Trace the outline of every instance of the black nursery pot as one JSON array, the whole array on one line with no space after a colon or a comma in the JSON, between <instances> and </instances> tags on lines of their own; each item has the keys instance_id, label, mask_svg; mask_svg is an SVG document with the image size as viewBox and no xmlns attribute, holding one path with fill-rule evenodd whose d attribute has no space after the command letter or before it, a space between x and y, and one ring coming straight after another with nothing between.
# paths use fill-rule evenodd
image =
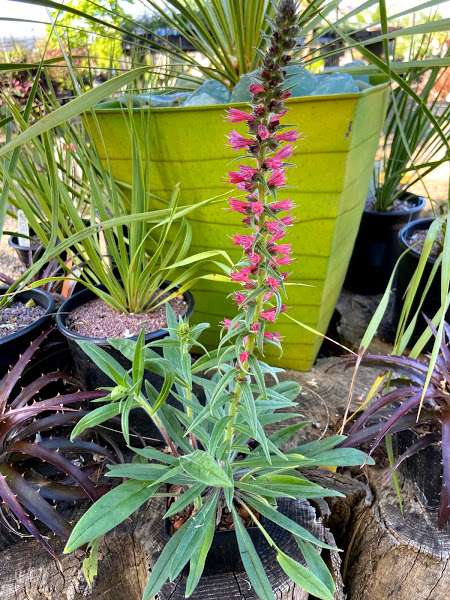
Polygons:
<instances>
[{"instance_id":1,"label":"black nursery pot","mask_svg":"<svg viewBox=\"0 0 450 600\"><path fill-rule=\"evenodd\" d=\"M0 338L0 378L4 375L10 366L16 362L19 356L42 331L50 324L55 308L55 302L53 297L48 293L39 289L22 291L15 295L14 299L25 303L32 299L38 305L45 309L45 314L34 322L10 334ZM4 293L7 288L2 288L0 292Z\"/></svg>"},{"instance_id":2,"label":"black nursery pot","mask_svg":"<svg viewBox=\"0 0 450 600\"><path fill-rule=\"evenodd\" d=\"M421 251L417 248L412 247L410 239L414 232L428 230L433 220L432 218L425 218L414 221L403 227L399 233L399 240L401 251L410 250L403 258L399 265L395 295L394 314L395 322L398 323L403 304L404 297L408 286L415 271L418 265ZM415 329L410 340L410 344L414 344L427 326L423 313L429 318L433 317L441 305L440 268L435 276L422 305ZM425 288L426 283L435 263L435 258L430 255L425 266L423 275L412 305L412 315L417 309ZM432 340L426 347L427 352L432 346ZM450 320L450 309L446 315L446 320Z\"/></svg>"},{"instance_id":3,"label":"black nursery pot","mask_svg":"<svg viewBox=\"0 0 450 600\"><path fill-rule=\"evenodd\" d=\"M212 543L206 558L204 569L204 574L207 575L237 571L241 566L241 559L235 531L234 530L216 530L213 537ZM268 552L270 548L260 529L256 525L246 529L259 555ZM173 535L171 524L169 519L165 519L164 524L167 536ZM186 565L182 573L187 577L189 570L188 565Z\"/></svg>"},{"instance_id":4,"label":"black nursery pot","mask_svg":"<svg viewBox=\"0 0 450 600\"><path fill-rule=\"evenodd\" d=\"M20 261L25 267L29 267L32 262L38 259L42 255L44 250L42 246L39 243L39 239L38 242L39 246L33 249L33 235L30 239L31 243L31 248L26 248L19 244L18 236L14 235L9 237L8 244L16 253Z\"/></svg>"},{"instance_id":5,"label":"black nursery pot","mask_svg":"<svg viewBox=\"0 0 450 600\"><path fill-rule=\"evenodd\" d=\"M376 294L384 292L396 262L401 253L398 234L402 227L419 216L425 204L425 198L408 193L400 196L400 200L407 200L410 206L404 210L382 212L366 209L364 210L358 234L344 284L345 289L363 295Z\"/></svg>"},{"instance_id":6,"label":"black nursery pot","mask_svg":"<svg viewBox=\"0 0 450 600\"><path fill-rule=\"evenodd\" d=\"M240 567L241 561L235 530L217 530L214 535L212 544L205 563L205 574L211 574L221 572L237 571ZM255 526L246 529L259 554L269 549L268 544L259 528Z\"/></svg>"},{"instance_id":7,"label":"black nursery pot","mask_svg":"<svg viewBox=\"0 0 450 600\"><path fill-rule=\"evenodd\" d=\"M110 345L105 338L83 336L65 326L71 311L98 297L88 289L84 289L74 294L61 305L56 315L56 322L59 330L67 340L72 358L75 374L85 390L94 390L100 387L107 387L115 384L81 349L77 342L84 341L93 343L105 350L125 368L129 369L131 365L130 361ZM159 433L141 409L137 409L130 415L130 424L141 434L161 440ZM165 328L145 334L145 343L162 339L169 334ZM190 316L194 308L194 300L192 294L185 292L184 297L188 305L186 316ZM145 377L153 384L156 389L160 389L162 384L162 378L155 374L149 374ZM136 340L137 336L126 339Z\"/></svg>"}]
</instances>

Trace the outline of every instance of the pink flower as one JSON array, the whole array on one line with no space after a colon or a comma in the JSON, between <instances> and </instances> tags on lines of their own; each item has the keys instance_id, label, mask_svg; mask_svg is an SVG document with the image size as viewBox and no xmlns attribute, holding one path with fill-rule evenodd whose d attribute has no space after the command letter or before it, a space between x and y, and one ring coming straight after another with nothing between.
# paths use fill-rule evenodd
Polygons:
<instances>
[{"instance_id":1,"label":"pink flower","mask_svg":"<svg viewBox=\"0 0 450 600\"><path fill-rule=\"evenodd\" d=\"M257 201L253 201L255 202L251 202L249 206L252 213L258 216L260 216L264 211L264 206L261 202Z\"/></svg>"},{"instance_id":2,"label":"pink flower","mask_svg":"<svg viewBox=\"0 0 450 600\"><path fill-rule=\"evenodd\" d=\"M275 202L269 205L269 207L272 211L276 212L281 211L291 210L294 206L293 202L289 199L285 199L287 200L283 200Z\"/></svg>"},{"instance_id":3,"label":"pink flower","mask_svg":"<svg viewBox=\"0 0 450 600\"><path fill-rule=\"evenodd\" d=\"M287 112L286 108L285 110L283 110L278 113L271 115L269 120L270 124L278 124L281 117L282 118Z\"/></svg>"},{"instance_id":4,"label":"pink flower","mask_svg":"<svg viewBox=\"0 0 450 600\"><path fill-rule=\"evenodd\" d=\"M282 92L280 98L283 100L290 98L292 96L292 92L288 90L286 90Z\"/></svg>"},{"instance_id":5,"label":"pink flower","mask_svg":"<svg viewBox=\"0 0 450 600\"><path fill-rule=\"evenodd\" d=\"M234 184L238 184L244 182L250 181L257 172L256 168L244 165L240 165L239 171L235 171L229 172L229 177L230 183Z\"/></svg>"},{"instance_id":6,"label":"pink flower","mask_svg":"<svg viewBox=\"0 0 450 600\"><path fill-rule=\"evenodd\" d=\"M285 232L283 225L278 221L266 221L264 225L267 230L270 233L276 236L281 234L281 236L283 236ZM271 240L274 241L276 240Z\"/></svg>"},{"instance_id":7,"label":"pink flower","mask_svg":"<svg viewBox=\"0 0 450 600\"><path fill-rule=\"evenodd\" d=\"M252 247L255 241L255 236L253 235L243 235L235 234L232 238L233 243L237 245L242 247L245 251L249 251Z\"/></svg>"},{"instance_id":8,"label":"pink flower","mask_svg":"<svg viewBox=\"0 0 450 600\"><path fill-rule=\"evenodd\" d=\"M277 141L293 142L297 141L298 137L298 133L294 130L289 130L279 134L274 135Z\"/></svg>"},{"instance_id":9,"label":"pink flower","mask_svg":"<svg viewBox=\"0 0 450 600\"><path fill-rule=\"evenodd\" d=\"M228 111L227 116L228 120L233 123L245 121L250 122L254 120L254 116L252 114L248 113L245 112L235 108L230 108Z\"/></svg>"},{"instance_id":10,"label":"pink flower","mask_svg":"<svg viewBox=\"0 0 450 600\"><path fill-rule=\"evenodd\" d=\"M264 92L264 86L260 84L254 83L253 83L249 86L248 90L249 88L250 93L255 95Z\"/></svg>"},{"instance_id":11,"label":"pink flower","mask_svg":"<svg viewBox=\"0 0 450 600\"><path fill-rule=\"evenodd\" d=\"M260 317L265 320L271 322L275 322L277 316L275 307L261 312Z\"/></svg>"},{"instance_id":12,"label":"pink flower","mask_svg":"<svg viewBox=\"0 0 450 600\"><path fill-rule=\"evenodd\" d=\"M273 245L271 248L271 252L275 254L290 254L292 250L292 248L290 244L279 244L277 245Z\"/></svg>"},{"instance_id":13,"label":"pink flower","mask_svg":"<svg viewBox=\"0 0 450 600\"><path fill-rule=\"evenodd\" d=\"M227 318L224 318L224 320L222 322L223 327L228 330L230 329L231 325L231 320Z\"/></svg>"},{"instance_id":14,"label":"pink flower","mask_svg":"<svg viewBox=\"0 0 450 600\"><path fill-rule=\"evenodd\" d=\"M290 157L293 152L293 147L290 145L286 145L280 150L270 158L268 158L265 162L266 167L273 169L278 169L283 166L283 160Z\"/></svg>"},{"instance_id":15,"label":"pink flower","mask_svg":"<svg viewBox=\"0 0 450 600\"><path fill-rule=\"evenodd\" d=\"M262 139L260 140L265 140L269 138L270 137L270 133L266 126L264 124L260 124L257 129L258 136Z\"/></svg>"},{"instance_id":16,"label":"pink flower","mask_svg":"<svg viewBox=\"0 0 450 600\"><path fill-rule=\"evenodd\" d=\"M285 231L284 229L280 229L279 231L275 232L271 238L270 242L274 243L278 241L284 237L286 232Z\"/></svg>"},{"instance_id":17,"label":"pink flower","mask_svg":"<svg viewBox=\"0 0 450 600\"><path fill-rule=\"evenodd\" d=\"M244 303L246 299L246 297L244 293L237 291L239 292L235 292L233 298L237 305L240 305Z\"/></svg>"},{"instance_id":18,"label":"pink flower","mask_svg":"<svg viewBox=\"0 0 450 600\"><path fill-rule=\"evenodd\" d=\"M230 276L233 281L245 283L251 283L249 279L249 276L251 272L251 267L244 267L239 270L230 274L232 275Z\"/></svg>"},{"instance_id":19,"label":"pink flower","mask_svg":"<svg viewBox=\"0 0 450 600\"><path fill-rule=\"evenodd\" d=\"M281 339L281 334L278 332L264 332L264 337L269 340L273 341L277 343L280 343Z\"/></svg>"},{"instance_id":20,"label":"pink flower","mask_svg":"<svg viewBox=\"0 0 450 600\"><path fill-rule=\"evenodd\" d=\"M235 211L243 214L247 214L249 205L247 202L239 200L234 198L230 198L229 203L230 208Z\"/></svg>"},{"instance_id":21,"label":"pink flower","mask_svg":"<svg viewBox=\"0 0 450 600\"><path fill-rule=\"evenodd\" d=\"M265 282L267 286L269 286L272 290L276 290L279 289L280 285L281 285L279 280L273 277L268 277Z\"/></svg>"},{"instance_id":22,"label":"pink flower","mask_svg":"<svg viewBox=\"0 0 450 600\"><path fill-rule=\"evenodd\" d=\"M251 332L256 333L259 331L259 324L258 322L254 322L250 327Z\"/></svg>"},{"instance_id":23,"label":"pink flower","mask_svg":"<svg viewBox=\"0 0 450 600\"><path fill-rule=\"evenodd\" d=\"M245 352L240 353L239 358L239 362L242 363L246 362L247 361L249 357L249 353L247 351L243 351Z\"/></svg>"},{"instance_id":24,"label":"pink flower","mask_svg":"<svg viewBox=\"0 0 450 600\"><path fill-rule=\"evenodd\" d=\"M292 263L292 257L285 255L286 256L281 256L276 258L274 262L279 266L282 265L287 265Z\"/></svg>"},{"instance_id":25,"label":"pink flower","mask_svg":"<svg viewBox=\"0 0 450 600\"><path fill-rule=\"evenodd\" d=\"M240 149L247 148L256 142L250 138L246 138L234 130L230 132L228 137L229 143L233 149Z\"/></svg>"},{"instance_id":26,"label":"pink flower","mask_svg":"<svg viewBox=\"0 0 450 600\"><path fill-rule=\"evenodd\" d=\"M294 218L290 215L283 217L279 220L286 226L289 226L294 224Z\"/></svg>"},{"instance_id":27,"label":"pink flower","mask_svg":"<svg viewBox=\"0 0 450 600\"><path fill-rule=\"evenodd\" d=\"M281 169L276 169L272 171L272 173L267 182L269 186L274 187L280 187L286 184L286 178L284 170L280 168Z\"/></svg>"},{"instance_id":28,"label":"pink flower","mask_svg":"<svg viewBox=\"0 0 450 600\"><path fill-rule=\"evenodd\" d=\"M259 255L255 253L252 253L248 255L249 260L252 267L257 267L260 263L262 261L262 257Z\"/></svg>"}]
</instances>

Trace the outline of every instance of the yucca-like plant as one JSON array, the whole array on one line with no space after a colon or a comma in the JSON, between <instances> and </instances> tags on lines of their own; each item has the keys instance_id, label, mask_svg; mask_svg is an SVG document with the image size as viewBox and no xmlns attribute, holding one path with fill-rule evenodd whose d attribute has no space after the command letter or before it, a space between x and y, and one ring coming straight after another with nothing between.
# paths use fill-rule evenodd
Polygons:
<instances>
[{"instance_id":1,"label":"yucca-like plant","mask_svg":"<svg viewBox=\"0 0 450 600\"><path fill-rule=\"evenodd\" d=\"M130 131L133 154L132 162L133 172L131 185L114 181L107 165L102 164L95 150L88 142L83 128L76 124L64 123L46 132L18 151L15 170L11 173L4 171L3 178L9 191L6 201L24 212L30 226L35 232L46 251L37 267L37 261L22 277L17 285L23 285L39 274L38 285L59 281L65 277L81 283L117 311L128 313L148 312L190 288L198 278L220 277L217 272L228 272L230 261L224 251L208 251L190 255L191 229L186 217L198 207L218 200L218 198L207 199L188 206L180 206L180 189L177 185L167 202L167 209L152 210L153 195L148 192L148 172L145 159L147 149L145 140L139 140L135 131ZM55 258L65 273L64 277L46 277L42 269L46 262ZM10 105L11 112L19 126L24 128L25 124L17 107ZM208 275L208 267L216 273Z\"/></svg>"},{"instance_id":2,"label":"yucca-like plant","mask_svg":"<svg viewBox=\"0 0 450 600\"><path fill-rule=\"evenodd\" d=\"M374 206L376 210L387 211L396 200L427 175L446 162L450 161L450 149L447 141L450 133L450 107L443 96L449 76L445 68L434 67L428 70L419 67L408 70L404 75L404 82L414 89L421 100L431 111L443 135L439 135L430 121L423 112L421 105L416 103L401 86L392 91L385 126L384 143L381 160L377 163L374 173Z\"/></svg>"},{"instance_id":3,"label":"yucca-like plant","mask_svg":"<svg viewBox=\"0 0 450 600\"><path fill-rule=\"evenodd\" d=\"M3 378L0 384L0 497L2 501L1 510L6 521L10 523L12 529L21 527L40 542L49 553L55 554L45 535L49 530L64 540L68 538L71 528L62 511L57 509L57 503L68 503L97 500L109 487L98 482L105 459L115 462L114 452L100 443L81 438L74 442L70 442L67 434L76 422L85 415L87 401L101 398L106 393L101 391L84 392L78 391L77 382L71 377L59 371L45 373L21 387L21 382L25 370L50 332L48 329L37 337ZM49 386L54 386L64 381L73 391L41 399Z\"/></svg>"}]
</instances>

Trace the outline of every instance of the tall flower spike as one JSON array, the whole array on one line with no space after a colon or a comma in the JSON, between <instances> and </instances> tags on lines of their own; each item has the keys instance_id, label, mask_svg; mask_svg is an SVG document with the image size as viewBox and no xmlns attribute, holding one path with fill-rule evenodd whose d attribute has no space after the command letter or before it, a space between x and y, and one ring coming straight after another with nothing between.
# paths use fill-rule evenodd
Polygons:
<instances>
[{"instance_id":1,"label":"tall flower spike","mask_svg":"<svg viewBox=\"0 0 450 600\"><path fill-rule=\"evenodd\" d=\"M295 48L298 31L297 22L297 0L280 0L273 27L269 48L263 61L263 65L254 82L248 87L252 96L251 111L247 112L230 109L228 119L232 122L246 123L248 132L245 136L234 130L229 135L230 145L237 150L245 150L246 163L240 165L239 169L229 173L230 182L248 193L246 200L231 199L229 204L231 209L246 216L242 221L247 228L247 233L233 235L233 242L242 248L244 254L232 270L231 279L241 287L233 295L238 311L233 323L237 326L230 332L230 320L224 319L224 327L228 330L227 337L234 333L233 342L235 353L234 367L236 384L230 409L230 420L227 427L227 437L231 451L234 435L234 426L241 398L241 383L254 375L252 357L256 349L263 354L265 345L269 343L281 348L281 335L277 332L266 331L266 327L276 321L280 312L285 310L282 298L287 273L280 270L281 266L292 262L290 244L277 244L285 235L288 227L295 222L289 211L294 207L290 199L276 200L277 191L286 185L286 168L290 167L284 161L293 154L294 149L292 145L299 137L294 129L287 130L279 122L287 112L284 101L291 94L282 88L286 74L284 69L291 59L290 53ZM281 218L277 215L281 212L285 213Z\"/></svg>"},{"instance_id":2,"label":"tall flower spike","mask_svg":"<svg viewBox=\"0 0 450 600\"><path fill-rule=\"evenodd\" d=\"M295 221L289 212L294 206L290 199L277 200L276 193L286 185L286 168L290 167L285 161L293 155L294 148L291 144L299 138L296 130L286 128L279 123L287 112L284 101L291 94L282 88L286 74L284 69L291 59L290 55L296 44L297 28L297 2L293 0L280 0L269 47L263 62L262 68L249 88L252 97L251 110L245 111L231 108L228 112L228 121L247 125L247 133L232 130L229 135L229 143L234 149L246 152L245 163L229 173L229 182L248 193L246 200L232 198L229 203L231 209L245 215L243 222L248 232L244 234L240 233L233 236L234 243L242 248L244 254L233 270L231 277L242 288L232 295L238 308L236 336L236 368L243 378L248 371L250 358L256 347L263 352L265 342L280 345L280 334L265 331L267 324L277 320L284 292L284 283L287 273L279 271L279 266L291 263L291 247L287 244L277 244L285 235L288 228Z\"/></svg>"}]
</instances>

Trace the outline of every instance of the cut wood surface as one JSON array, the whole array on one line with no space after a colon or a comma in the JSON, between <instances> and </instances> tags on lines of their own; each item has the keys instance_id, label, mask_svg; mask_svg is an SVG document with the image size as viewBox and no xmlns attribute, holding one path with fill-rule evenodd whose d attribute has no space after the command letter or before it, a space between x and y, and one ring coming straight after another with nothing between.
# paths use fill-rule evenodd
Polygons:
<instances>
[{"instance_id":1,"label":"cut wood surface","mask_svg":"<svg viewBox=\"0 0 450 600\"><path fill-rule=\"evenodd\" d=\"M402 517L394 491L381 472L372 470L371 483L376 498L371 506L360 505L352 521L351 541L346 560L344 578L349 594L349 600L448 600L450 596L450 527L440 530L436 526L437 515L436 510L427 509L420 501L416 486L406 479L402 484L402 493L405 509Z\"/></svg>"}]
</instances>

